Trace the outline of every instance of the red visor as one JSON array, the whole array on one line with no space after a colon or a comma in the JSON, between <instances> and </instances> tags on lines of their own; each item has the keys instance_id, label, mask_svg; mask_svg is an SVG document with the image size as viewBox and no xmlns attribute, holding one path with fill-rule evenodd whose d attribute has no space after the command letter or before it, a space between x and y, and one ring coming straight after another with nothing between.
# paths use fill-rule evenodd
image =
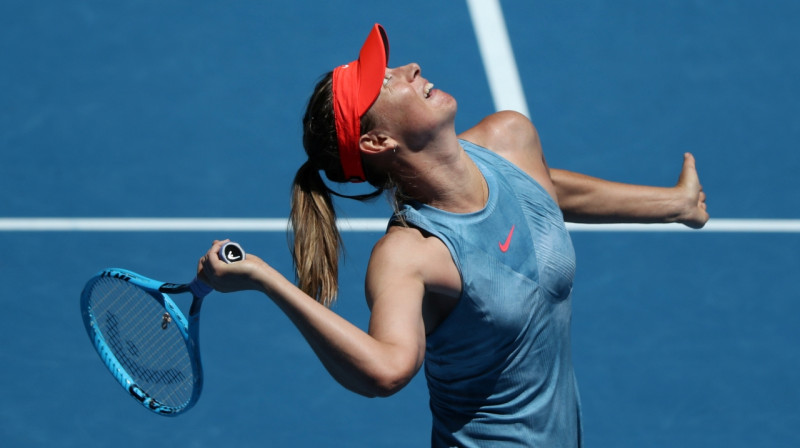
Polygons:
<instances>
[{"instance_id":1,"label":"red visor","mask_svg":"<svg viewBox=\"0 0 800 448\"><path fill-rule=\"evenodd\" d=\"M334 113L340 158L345 178L352 182L364 182L365 176L362 165L359 142L360 135L360 119L372 105L379 95L385 75L389 53L389 46L385 31L381 25L375 24L360 51L358 60L335 68L333 72L333 93Z\"/></svg>"}]
</instances>

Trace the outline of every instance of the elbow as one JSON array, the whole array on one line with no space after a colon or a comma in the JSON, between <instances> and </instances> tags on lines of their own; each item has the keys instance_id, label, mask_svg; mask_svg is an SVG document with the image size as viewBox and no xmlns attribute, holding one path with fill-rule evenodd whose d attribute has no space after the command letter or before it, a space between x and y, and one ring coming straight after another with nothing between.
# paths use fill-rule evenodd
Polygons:
<instances>
[{"instance_id":1,"label":"elbow","mask_svg":"<svg viewBox=\"0 0 800 448\"><path fill-rule=\"evenodd\" d=\"M348 388L354 392L369 398L383 398L391 396L403 389L413 378L419 368L412 365L402 367L395 365L383 365L369 372L365 372L360 381Z\"/></svg>"},{"instance_id":2,"label":"elbow","mask_svg":"<svg viewBox=\"0 0 800 448\"><path fill-rule=\"evenodd\" d=\"M360 362L349 364L348 368L331 369L332 365L326 365L329 371L340 384L351 391L369 398L392 396L405 387L413 378L421 367L424 357L424 348L420 350L385 350L372 352L362 358ZM341 363L335 366L342 367Z\"/></svg>"},{"instance_id":3,"label":"elbow","mask_svg":"<svg viewBox=\"0 0 800 448\"><path fill-rule=\"evenodd\" d=\"M410 381L413 377L413 374L405 374L401 372L395 372L387 371L377 374L371 375L367 385L360 393L365 396L371 398L383 398L392 396L404 388Z\"/></svg>"},{"instance_id":4,"label":"elbow","mask_svg":"<svg viewBox=\"0 0 800 448\"><path fill-rule=\"evenodd\" d=\"M340 382L347 389L366 398L384 398L392 396L403 388L408 382L386 381L371 381L367 384L362 383L357 385L350 385Z\"/></svg>"},{"instance_id":5,"label":"elbow","mask_svg":"<svg viewBox=\"0 0 800 448\"><path fill-rule=\"evenodd\" d=\"M374 397L386 398L391 396L403 389L410 381L412 377L397 377L395 378L386 378L376 384Z\"/></svg>"}]
</instances>

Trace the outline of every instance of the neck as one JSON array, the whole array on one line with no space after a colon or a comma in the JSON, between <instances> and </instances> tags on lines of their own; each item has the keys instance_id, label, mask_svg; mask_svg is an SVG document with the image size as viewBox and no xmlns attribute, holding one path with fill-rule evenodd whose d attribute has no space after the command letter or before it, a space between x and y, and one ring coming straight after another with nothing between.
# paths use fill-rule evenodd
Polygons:
<instances>
[{"instance_id":1,"label":"neck","mask_svg":"<svg viewBox=\"0 0 800 448\"><path fill-rule=\"evenodd\" d=\"M407 164L410 169L402 171L413 174L402 177L401 187L406 194L421 202L446 211L456 213L468 213L480 210L485 206L488 199L488 187L482 174L477 166L460 145L457 139L454 139L437 148L428 147L414 155L413 163Z\"/></svg>"}]
</instances>

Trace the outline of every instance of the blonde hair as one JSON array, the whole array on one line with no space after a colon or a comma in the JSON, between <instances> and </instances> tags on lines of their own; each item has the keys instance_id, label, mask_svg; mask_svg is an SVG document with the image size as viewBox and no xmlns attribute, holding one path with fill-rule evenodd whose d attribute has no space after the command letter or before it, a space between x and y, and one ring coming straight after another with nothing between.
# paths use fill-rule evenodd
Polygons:
<instances>
[{"instance_id":1,"label":"blonde hair","mask_svg":"<svg viewBox=\"0 0 800 448\"><path fill-rule=\"evenodd\" d=\"M294 235L292 247L292 253L300 289L326 306L330 306L336 299L338 287L338 259L342 241L336 222L336 216L330 192L316 169L307 161L299 169L293 182L290 218Z\"/></svg>"},{"instance_id":2,"label":"blonde hair","mask_svg":"<svg viewBox=\"0 0 800 448\"><path fill-rule=\"evenodd\" d=\"M293 234L291 248L299 288L324 305L329 306L336 300L338 289L338 263L343 244L337 225L332 195L363 201L377 197L385 191L393 191L392 206L396 212L403 199L394 186L389 173L374 171L369 165L364 165L367 181L377 189L372 193L354 196L344 196L330 189L322 178L320 171L324 171L327 178L333 182L346 183L339 156L332 100L332 72L328 72L318 83L309 100L303 120L303 143L308 159L297 171L292 187L290 216ZM361 118L361 130L364 134L373 127L369 113Z\"/></svg>"}]
</instances>

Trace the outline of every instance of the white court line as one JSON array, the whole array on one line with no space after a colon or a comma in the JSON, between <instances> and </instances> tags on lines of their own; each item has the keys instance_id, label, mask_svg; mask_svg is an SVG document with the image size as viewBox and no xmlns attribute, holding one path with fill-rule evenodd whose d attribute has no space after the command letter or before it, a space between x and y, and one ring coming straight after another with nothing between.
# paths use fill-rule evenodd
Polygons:
<instances>
[{"instance_id":1,"label":"white court line","mask_svg":"<svg viewBox=\"0 0 800 448\"><path fill-rule=\"evenodd\" d=\"M498 0L467 0L467 4L477 39L480 52L496 110L513 110L530 117L529 112L507 30L501 7Z\"/></svg>"},{"instance_id":2,"label":"white court line","mask_svg":"<svg viewBox=\"0 0 800 448\"><path fill-rule=\"evenodd\" d=\"M167 232L225 231L286 232L289 227L289 218L0 218L0 232L146 232L150 231ZM366 232L385 231L388 219L366 219L339 220L338 224L341 231Z\"/></svg>"},{"instance_id":3,"label":"white court line","mask_svg":"<svg viewBox=\"0 0 800 448\"><path fill-rule=\"evenodd\" d=\"M199 232L226 232L230 231L249 232L285 232L288 228L288 219L283 218L95 218L0 218L0 232ZM567 223L567 229L571 232L694 232L782 233L800 233L800 219L711 219L702 230L696 231L679 224L581 224ZM360 219L340 219L338 223L342 232L384 232L389 221L385 218L362 218Z\"/></svg>"}]
</instances>

